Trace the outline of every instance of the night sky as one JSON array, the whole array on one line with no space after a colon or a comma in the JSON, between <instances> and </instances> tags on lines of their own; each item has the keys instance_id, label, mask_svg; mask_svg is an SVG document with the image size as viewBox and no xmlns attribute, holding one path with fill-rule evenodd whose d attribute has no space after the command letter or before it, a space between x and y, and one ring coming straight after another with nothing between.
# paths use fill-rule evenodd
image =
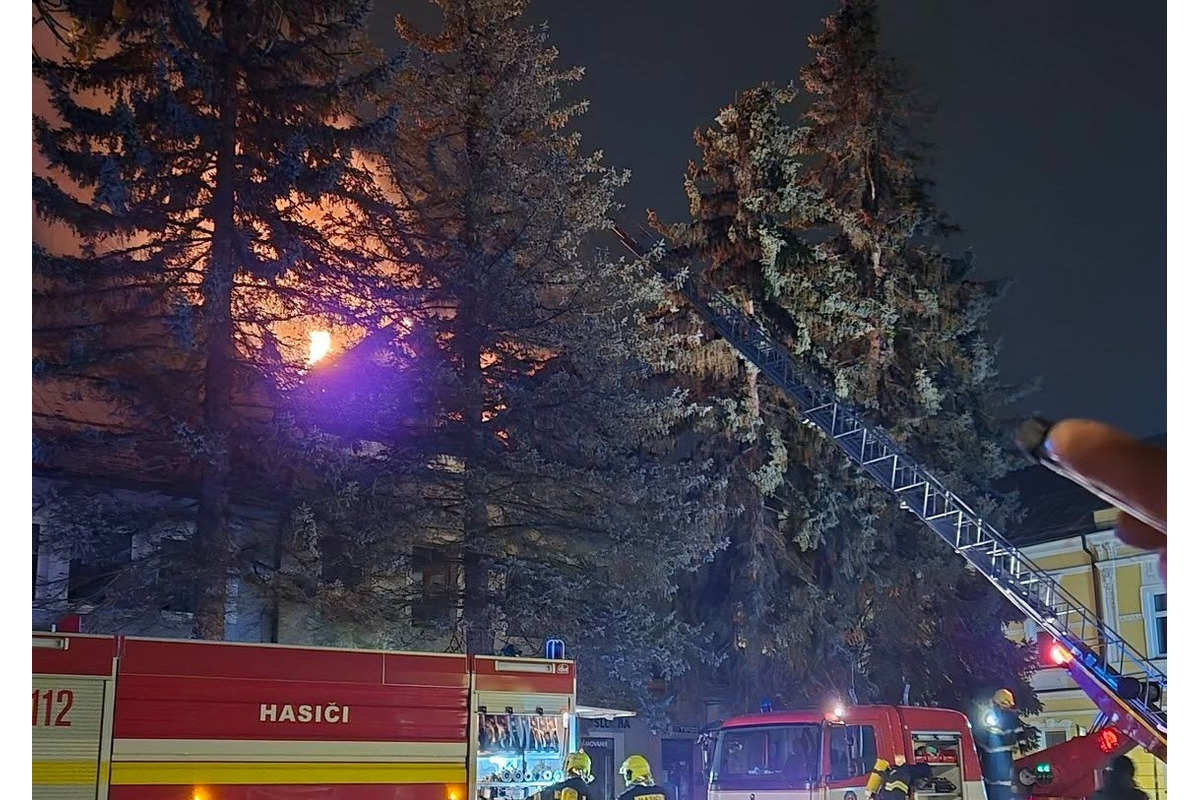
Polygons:
<instances>
[{"instance_id":1,"label":"night sky","mask_svg":"<svg viewBox=\"0 0 1200 800\"><path fill-rule=\"evenodd\" d=\"M1134 4L1124 0L1023 0L1003 3L956 0L882 0L884 44L914 75L924 99L937 103L937 115L924 136L935 145L932 175L941 209L964 230L957 245L974 248L981 276L1014 278L1015 283L994 316L993 329L1005 342L1001 362L1005 379L1016 382L1041 377L1043 390L1027 401L1027 408L1053 417L1088 416L1146 435L1166 432L1166 3ZM683 220L687 210L681 182L687 161L695 155L691 131L708 123L739 91L765 80L787 83L810 57L805 40L838 5L833 0L534 0L529 19L547 22L564 63L588 68L582 92L593 104L580 126L590 147L605 150L610 163L633 171L633 181L621 200L632 209L655 208L667 221ZM388 40L389 11L419 8L414 20L437 20L418 0L380 0L377 27Z\"/></svg>"}]
</instances>

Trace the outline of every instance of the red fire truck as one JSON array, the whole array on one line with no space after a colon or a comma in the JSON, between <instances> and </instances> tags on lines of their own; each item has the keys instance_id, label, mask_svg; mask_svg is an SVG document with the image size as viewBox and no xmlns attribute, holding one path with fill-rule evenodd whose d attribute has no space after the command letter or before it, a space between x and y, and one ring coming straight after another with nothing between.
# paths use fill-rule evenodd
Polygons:
<instances>
[{"instance_id":1,"label":"red fire truck","mask_svg":"<svg viewBox=\"0 0 1200 800\"><path fill-rule=\"evenodd\" d=\"M33 797L60 800L316 800L519 800L559 778L563 758L575 740L575 667L567 660L407 653L34 632L33 637Z\"/></svg>"},{"instance_id":2,"label":"red fire truck","mask_svg":"<svg viewBox=\"0 0 1200 800\"><path fill-rule=\"evenodd\" d=\"M868 778L878 758L891 763L929 763L933 772L932 783L916 790L916 797L934 800L986 800L979 758L974 748L970 721L960 712L943 709L900 706L852 706L823 712L814 710L759 713L728 719L705 737L709 775L708 800L865 800ZM1096 771L1115 755L1131 750L1135 743L1111 727L1019 759L1014 768L1016 796L1076 800L1088 797L1096 788Z\"/></svg>"}]
</instances>

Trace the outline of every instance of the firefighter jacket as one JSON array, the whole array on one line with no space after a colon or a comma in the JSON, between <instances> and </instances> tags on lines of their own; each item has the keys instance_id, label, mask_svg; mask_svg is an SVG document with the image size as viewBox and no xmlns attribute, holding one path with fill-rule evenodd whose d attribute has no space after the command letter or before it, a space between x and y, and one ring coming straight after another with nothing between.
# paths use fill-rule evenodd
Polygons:
<instances>
[{"instance_id":1,"label":"firefighter jacket","mask_svg":"<svg viewBox=\"0 0 1200 800\"><path fill-rule=\"evenodd\" d=\"M992 710L996 715L996 723L992 725L984 725L979 736L978 746L982 752L987 754L1002 753L1012 753L1016 746L1017 738L1021 731L1019 718L1015 711L1002 708L996 708Z\"/></svg>"},{"instance_id":2,"label":"firefighter jacket","mask_svg":"<svg viewBox=\"0 0 1200 800\"><path fill-rule=\"evenodd\" d=\"M927 764L906 764L888 769L883 775L881 788L875 796L879 800L907 800L916 784L921 781L930 779L932 775L932 768Z\"/></svg>"},{"instance_id":3,"label":"firefighter jacket","mask_svg":"<svg viewBox=\"0 0 1200 800\"><path fill-rule=\"evenodd\" d=\"M1013 755L1020 730L1020 721L1015 711L995 706L992 710L996 717L995 723L991 725L984 725L977 729L977 745L980 753L983 778L989 800L1009 800L1013 795L1012 773L1013 769Z\"/></svg>"},{"instance_id":4,"label":"firefighter jacket","mask_svg":"<svg viewBox=\"0 0 1200 800\"><path fill-rule=\"evenodd\" d=\"M668 795L667 790L657 784L645 785L638 784L630 787L621 795L618 800L668 800Z\"/></svg>"},{"instance_id":5,"label":"firefighter jacket","mask_svg":"<svg viewBox=\"0 0 1200 800\"><path fill-rule=\"evenodd\" d=\"M599 798L594 798L589 795L587 782L576 774L565 780L547 787L536 793L530 800L599 800Z\"/></svg>"}]
</instances>

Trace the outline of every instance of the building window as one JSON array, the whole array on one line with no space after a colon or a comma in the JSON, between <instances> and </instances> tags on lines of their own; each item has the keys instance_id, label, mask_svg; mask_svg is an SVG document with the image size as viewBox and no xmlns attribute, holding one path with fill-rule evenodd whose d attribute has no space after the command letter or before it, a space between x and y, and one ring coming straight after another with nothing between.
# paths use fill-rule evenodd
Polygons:
<instances>
[{"instance_id":1,"label":"building window","mask_svg":"<svg viewBox=\"0 0 1200 800\"><path fill-rule=\"evenodd\" d=\"M148 558L142 556L139 572L144 575L144 588L157 603L160 611L176 614L194 613L197 605L196 578L191 566L195 563L189 531L171 531L155 542ZM140 549L144 554L148 548L144 544ZM157 562L157 567L152 566L145 561Z\"/></svg>"},{"instance_id":2,"label":"building window","mask_svg":"<svg viewBox=\"0 0 1200 800\"><path fill-rule=\"evenodd\" d=\"M445 627L453 620L458 590L458 567L447 547L417 546L413 548L411 572L415 589L411 608L413 624L418 627Z\"/></svg>"},{"instance_id":3,"label":"building window","mask_svg":"<svg viewBox=\"0 0 1200 800\"><path fill-rule=\"evenodd\" d=\"M189 581L185 581L163 585L160 590L161 610L166 612L178 614L191 614L195 612L196 604L193 584Z\"/></svg>"},{"instance_id":4,"label":"building window","mask_svg":"<svg viewBox=\"0 0 1200 800\"><path fill-rule=\"evenodd\" d=\"M1148 655L1152 658L1162 658L1167 656L1167 598L1165 587L1149 587L1143 589L1143 614L1145 619Z\"/></svg>"},{"instance_id":5,"label":"building window","mask_svg":"<svg viewBox=\"0 0 1200 800\"><path fill-rule=\"evenodd\" d=\"M339 582L345 587L356 587L361 584L364 576L360 565L354 561L354 553L344 537L330 536L323 539L320 544L321 576L324 583L333 584Z\"/></svg>"},{"instance_id":6,"label":"building window","mask_svg":"<svg viewBox=\"0 0 1200 800\"><path fill-rule=\"evenodd\" d=\"M128 598L110 597L109 590L121 578L132 562L132 537L128 534L113 534L108 540L99 544L95 552L83 557L70 559L68 580L68 601L80 602L93 605L118 603Z\"/></svg>"},{"instance_id":7,"label":"building window","mask_svg":"<svg viewBox=\"0 0 1200 800\"><path fill-rule=\"evenodd\" d=\"M1067 731L1063 730L1047 730L1043 732L1043 747L1046 748L1062 744L1068 740Z\"/></svg>"}]
</instances>

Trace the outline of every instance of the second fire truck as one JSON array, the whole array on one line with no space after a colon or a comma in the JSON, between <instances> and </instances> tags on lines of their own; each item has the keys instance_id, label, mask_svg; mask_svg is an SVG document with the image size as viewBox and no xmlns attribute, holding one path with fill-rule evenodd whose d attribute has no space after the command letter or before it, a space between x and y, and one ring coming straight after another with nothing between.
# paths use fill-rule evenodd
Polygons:
<instances>
[{"instance_id":1,"label":"second fire truck","mask_svg":"<svg viewBox=\"0 0 1200 800\"><path fill-rule=\"evenodd\" d=\"M33 633L33 797L48 800L484 800L521 800L554 781L575 738L575 667L565 660L352 650L51 633Z\"/></svg>"}]
</instances>

